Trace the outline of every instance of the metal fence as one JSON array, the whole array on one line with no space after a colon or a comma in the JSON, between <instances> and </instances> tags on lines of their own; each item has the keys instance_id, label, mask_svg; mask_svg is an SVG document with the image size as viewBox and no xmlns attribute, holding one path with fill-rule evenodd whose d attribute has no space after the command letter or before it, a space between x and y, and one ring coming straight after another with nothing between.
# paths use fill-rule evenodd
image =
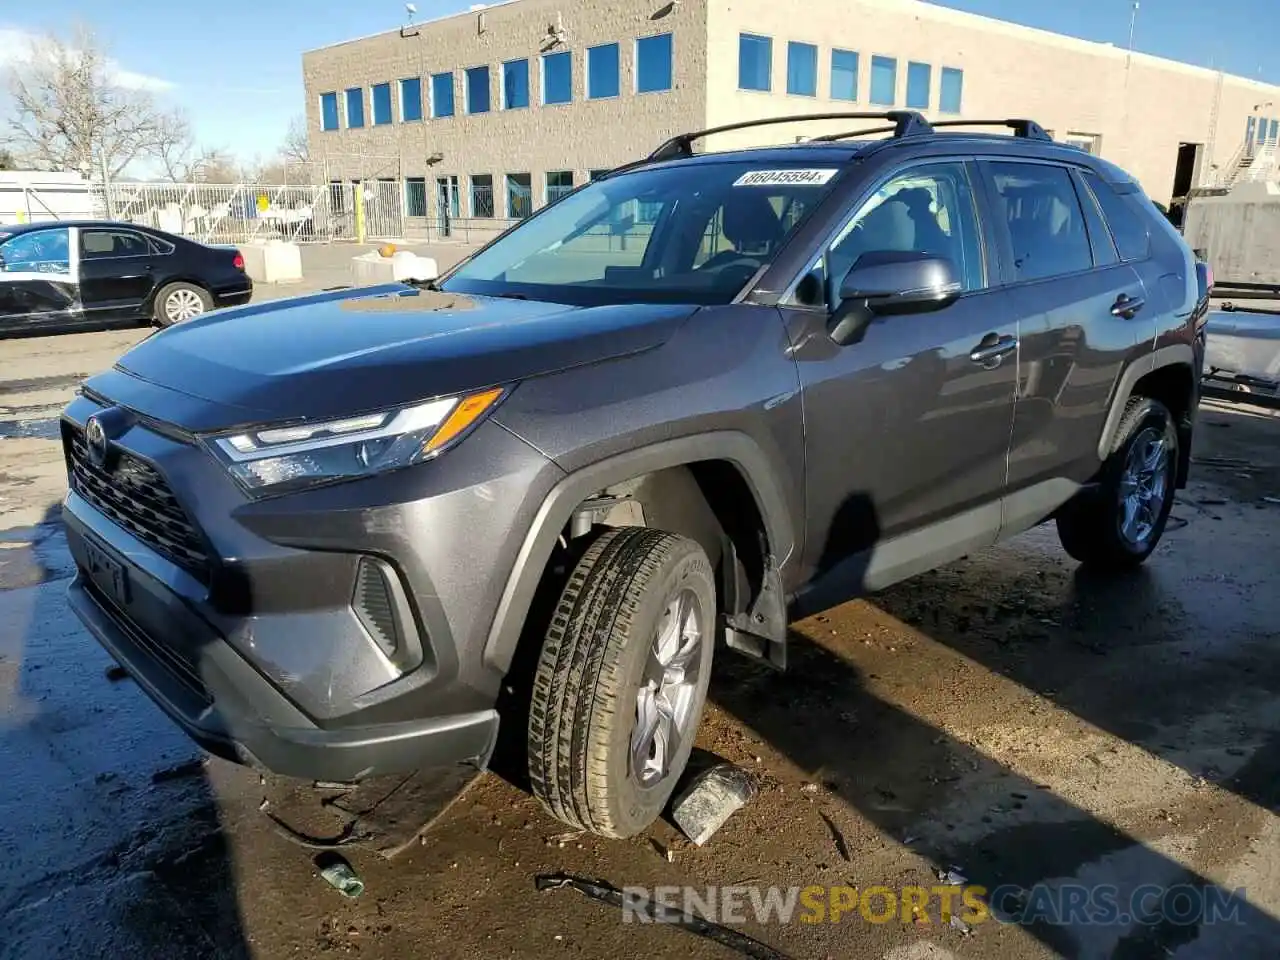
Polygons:
<instances>
[{"instance_id":1,"label":"metal fence","mask_svg":"<svg viewBox=\"0 0 1280 960\"><path fill-rule=\"evenodd\" d=\"M276 239L305 243L358 239L361 224L357 215L357 195L363 197L363 227L366 240L393 239L405 236L403 189L400 181L387 179L361 182L334 182L316 185L239 183L235 184L115 183L94 185L95 211L106 218L143 224L208 243L240 243Z\"/></svg>"}]
</instances>

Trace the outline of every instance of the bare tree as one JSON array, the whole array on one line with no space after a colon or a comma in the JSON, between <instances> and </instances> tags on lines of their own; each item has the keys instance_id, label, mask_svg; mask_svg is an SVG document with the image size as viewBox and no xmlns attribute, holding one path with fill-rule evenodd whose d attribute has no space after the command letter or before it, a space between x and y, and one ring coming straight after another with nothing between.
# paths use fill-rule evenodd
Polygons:
<instances>
[{"instance_id":1,"label":"bare tree","mask_svg":"<svg viewBox=\"0 0 1280 960\"><path fill-rule=\"evenodd\" d=\"M148 90L125 88L102 46L87 27L78 27L68 42L51 33L33 40L27 53L18 55L10 69L9 88L14 109L9 137L15 148L40 165L53 170L119 175L130 163L155 152L164 139L173 117L158 107Z\"/></svg>"},{"instance_id":2,"label":"bare tree","mask_svg":"<svg viewBox=\"0 0 1280 960\"><path fill-rule=\"evenodd\" d=\"M12 153L4 149L0 149L0 171L14 170L17 169L17 162Z\"/></svg>"},{"instance_id":3,"label":"bare tree","mask_svg":"<svg viewBox=\"0 0 1280 960\"><path fill-rule=\"evenodd\" d=\"M294 117L291 121L279 151L281 159L288 164L302 164L310 161L309 139L305 119L301 117Z\"/></svg>"},{"instance_id":4,"label":"bare tree","mask_svg":"<svg viewBox=\"0 0 1280 960\"><path fill-rule=\"evenodd\" d=\"M198 146L195 142L189 123L183 113L175 112L162 116L157 128L156 141L148 152L159 163L162 175L172 182L192 182L209 180L211 172L220 172L233 164L229 156L224 150Z\"/></svg>"}]
</instances>

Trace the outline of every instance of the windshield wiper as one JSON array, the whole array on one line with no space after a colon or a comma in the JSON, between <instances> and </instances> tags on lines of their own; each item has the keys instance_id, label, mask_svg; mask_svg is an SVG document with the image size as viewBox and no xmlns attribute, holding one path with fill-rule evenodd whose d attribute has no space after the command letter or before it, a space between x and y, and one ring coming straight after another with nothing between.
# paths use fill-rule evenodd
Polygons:
<instances>
[{"instance_id":1,"label":"windshield wiper","mask_svg":"<svg viewBox=\"0 0 1280 960\"><path fill-rule=\"evenodd\" d=\"M523 294L511 292L500 293L494 294L495 297L508 299L528 301L529 300L529 296Z\"/></svg>"}]
</instances>

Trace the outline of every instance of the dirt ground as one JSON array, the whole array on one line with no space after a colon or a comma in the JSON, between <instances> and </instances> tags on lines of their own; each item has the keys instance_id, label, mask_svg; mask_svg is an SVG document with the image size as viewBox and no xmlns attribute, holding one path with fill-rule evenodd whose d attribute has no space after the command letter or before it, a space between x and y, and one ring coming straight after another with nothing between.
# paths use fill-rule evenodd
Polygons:
<instances>
[{"instance_id":1,"label":"dirt ground","mask_svg":"<svg viewBox=\"0 0 1280 960\"><path fill-rule=\"evenodd\" d=\"M621 911L568 890L536 891L535 876L563 870L627 887L669 884L889 887L930 886L952 868L983 888L1112 884L1123 902L1141 884L1246 892L1227 921L977 923L966 929L939 922L935 903L917 920L871 922L853 912L837 923L747 921L739 928L788 957L931 958L1273 958L1280 955L1280 601L1279 581L1280 497L1280 411L1208 400L1203 406L1192 485L1180 494L1165 542L1143 572L1111 582L1084 577L1059 549L1051 525L889 591L795 625L791 669L783 676L721 650L699 747L757 773L762 792L703 848L693 847L667 822L629 843L570 836L529 797L491 774L480 779L413 848L392 862L362 851L348 854L367 886L360 899L346 900L319 879L310 852L280 838L258 808L273 788L252 772L217 761L188 765L200 755L130 681L108 679L109 659L66 611L62 594L72 571L57 516L64 485L54 417L80 378L108 364L141 333L124 331L0 343L0 958L366 957L663 956L730 958L741 954L671 926L623 924Z\"/></svg>"}]
</instances>

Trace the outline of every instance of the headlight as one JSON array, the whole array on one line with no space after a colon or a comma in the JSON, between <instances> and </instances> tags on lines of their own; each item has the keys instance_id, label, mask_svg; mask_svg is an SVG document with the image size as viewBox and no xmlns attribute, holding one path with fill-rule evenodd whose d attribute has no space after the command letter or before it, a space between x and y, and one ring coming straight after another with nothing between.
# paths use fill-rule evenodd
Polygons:
<instances>
[{"instance_id":1,"label":"headlight","mask_svg":"<svg viewBox=\"0 0 1280 960\"><path fill-rule=\"evenodd\" d=\"M252 492L305 486L360 477L408 466L435 456L478 422L504 395L502 387L469 395L437 399L414 405L326 421L257 429L207 438L210 447L238 481Z\"/></svg>"}]
</instances>

